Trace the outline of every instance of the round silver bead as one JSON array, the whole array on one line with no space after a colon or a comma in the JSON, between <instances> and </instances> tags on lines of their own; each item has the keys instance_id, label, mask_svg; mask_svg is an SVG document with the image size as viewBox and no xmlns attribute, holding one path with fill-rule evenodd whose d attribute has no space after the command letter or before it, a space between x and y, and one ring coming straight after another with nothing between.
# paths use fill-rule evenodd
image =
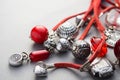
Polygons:
<instances>
[{"instance_id":1,"label":"round silver bead","mask_svg":"<svg viewBox=\"0 0 120 80\"><path fill-rule=\"evenodd\" d=\"M56 47L56 48L59 52L63 52L67 51L70 45L69 46L69 41L68 40L64 38L60 38Z\"/></svg>"},{"instance_id":2,"label":"round silver bead","mask_svg":"<svg viewBox=\"0 0 120 80\"><path fill-rule=\"evenodd\" d=\"M57 30L56 32L59 37L63 38L67 38L73 35L77 32L77 27L73 25L68 22L66 22L60 26Z\"/></svg>"},{"instance_id":3,"label":"round silver bead","mask_svg":"<svg viewBox=\"0 0 120 80\"><path fill-rule=\"evenodd\" d=\"M82 40L77 40L79 41L75 41L73 44L72 52L75 58L80 59L85 59L89 56L90 52L90 46L87 42Z\"/></svg>"}]
</instances>

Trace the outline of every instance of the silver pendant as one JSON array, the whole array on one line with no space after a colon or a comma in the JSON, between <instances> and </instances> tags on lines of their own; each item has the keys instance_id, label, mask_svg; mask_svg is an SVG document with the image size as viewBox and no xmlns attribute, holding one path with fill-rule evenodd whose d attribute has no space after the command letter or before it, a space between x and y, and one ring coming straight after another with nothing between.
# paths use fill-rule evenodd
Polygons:
<instances>
[{"instance_id":1,"label":"silver pendant","mask_svg":"<svg viewBox=\"0 0 120 80\"><path fill-rule=\"evenodd\" d=\"M120 39L120 31L119 31L115 29L111 29L109 28L105 30L105 34L107 38L106 41L107 45L111 47L114 47L116 42Z\"/></svg>"},{"instance_id":2,"label":"silver pendant","mask_svg":"<svg viewBox=\"0 0 120 80\"><path fill-rule=\"evenodd\" d=\"M34 67L33 72L34 72L36 76L47 76L47 65L42 62L40 62Z\"/></svg>"},{"instance_id":3,"label":"silver pendant","mask_svg":"<svg viewBox=\"0 0 120 80\"><path fill-rule=\"evenodd\" d=\"M59 28L58 28L56 32L59 37L62 38L67 38L73 36L77 31L78 30L76 26L73 25L68 22L63 23Z\"/></svg>"},{"instance_id":4,"label":"silver pendant","mask_svg":"<svg viewBox=\"0 0 120 80\"><path fill-rule=\"evenodd\" d=\"M90 54L90 46L86 41L82 40L77 40L79 41L75 41L73 44L72 52L75 58L80 59L86 59Z\"/></svg>"},{"instance_id":5,"label":"silver pendant","mask_svg":"<svg viewBox=\"0 0 120 80\"><path fill-rule=\"evenodd\" d=\"M14 54L10 56L9 60L9 64L12 66L18 66L22 65L23 61L26 60L27 62L28 58L28 55L24 52L20 54Z\"/></svg>"},{"instance_id":6,"label":"silver pendant","mask_svg":"<svg viewBox=\"0 0 120 80\"><path fill-rule=\"evenodd\" d=\"M104 58L97 58L91 63L90 67L91 65L91 72L93 76L100 77L100 78L109 77L113 74L114 68L112 64L110 63L108 59Z\"/></svg>"},{"instance_id":7,"label":"silver pendant","mask_svg":"<svg viewBox=\"0 0 120 80\"><path fill-rule=\"evenodd\" d=\"M37 76L44 77L42 76L47 76L47 69L52 68L54 68L54 64L50 64L48 65L41 61L37 63L33 70L34 74Z\"/></svg>"}]
</instances>

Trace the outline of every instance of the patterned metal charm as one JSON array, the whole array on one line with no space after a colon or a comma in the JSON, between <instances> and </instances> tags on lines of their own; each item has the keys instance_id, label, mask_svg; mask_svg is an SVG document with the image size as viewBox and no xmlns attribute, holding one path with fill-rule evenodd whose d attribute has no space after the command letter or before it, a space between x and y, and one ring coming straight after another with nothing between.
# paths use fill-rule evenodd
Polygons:
<instances>
[{"instance_id":1,"label":"patterned metal charm","mask_svg":"<svg viewBox=\"0 0 120 80\"><path fill-rule=\"evenodd\" d=\"M56 33L57 33L59 37L63 38L67 38L72 36L73 35L77 32L77 27L73 25L72 25L68 22L66 22L60 26L57 30Z\"/></svg>"},{"instance_id":2,"label":"patterned metal charm","mask_svg":"<svg viewBox=\"0 0 120 80\"><path fill-rule=\"evenodd\" d=\"M36 76L47 76L47 65L45 63L41 62L40 62L34 67L33 72L34 72Z\"/></svg>"},{"instance_id":3,"label":"patterned metal charm","mask_svg":"<svg viewBox=\"0 0 120 80\"><path fill-rule=\"evenodd\" d=\"M108 46L113 47L115 46L116 40L117 42L120 38L120 31L113 29L109 29L111 28L105 30L105 34L107 37L106 42Z\"/></svg>"},{"instance_id":4,"label":"patterned metal charm","mask_svg":"<svg viewBox=\"0 0 120 80\"><path fill-rule=\"evenodd\" d=\"M75 41L73 44L72 52L75 57L76 58L81 59L85 59L89 56L90 52L90 46L87 42L82 40L77 40L79 41Z\"/></svg>"},{"instance_id":5,"label":"patterned metal charm","mask_svg":"<svg viewBox=\"0 0 120 80\"><path fill-rule=\"evenodd\" d=\"M49 51L51 52L49 53L53 53L56 52L55 47L56 49L56 45L58 42L59 38L55 32L53 33L51 33L48 38L44 43L44 47Z\"/></svg>"},{"instance_id":6,"label":"patterned metal charm","mask_svg":"<svg viewBox=\"0 0 120 80\"><path fill-rule=\"evenodd\" d=\"M103 78L101 77L105 78L103 77L108 77L112 75L114 70L114 68L112 64L110 63L108 59L104 58L96 58L91 64L91 72L93 75L94 76Z\"/></svg>"},{"instance_id":7,"label":"patterned metal charm","mask_svg":"<svg viewBox=\"0 0 120 80\"><path fill-rule=\"evenodd\" d=\"M14 54L10 56L9 60L9 64L12 66L18 66L22 65L22 64L24 60L28 61L29 59L28 58L28 54L27 54L24 52L20 54Z\"/></svg>"},{"instance_id":8,"label":"patterned metal charm","mask_svg":"<svg viewBox=\"0 0 120 80\"><path fill-rule=\"evenodd\" d=\"M69 41L68 40L64 38L60 38L56 47L56 49L60 52L64 52L68 50L70 45Z\"/></svg>"}]
</instances>

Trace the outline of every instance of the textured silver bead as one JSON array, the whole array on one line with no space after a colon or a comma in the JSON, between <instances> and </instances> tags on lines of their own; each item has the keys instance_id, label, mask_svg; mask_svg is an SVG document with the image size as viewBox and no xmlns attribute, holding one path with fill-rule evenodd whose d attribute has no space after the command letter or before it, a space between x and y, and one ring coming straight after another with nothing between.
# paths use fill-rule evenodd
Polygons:
<instances>
[{"instance_id":1,"label":"textured silver bead","mask_svg":"<svg viewBox=\"0 0 120 80\"><path fill-rule=\"evenodd\" d=\"M90 52L90 46L87 42L82 40L77 40L79 41L75 41L73 44L72 52L75 58L80 59L85 59L89 56Z\"/></svg>"},{"instance_id":2,"label":"textured silver bead","mask_svg":"<svg viewBox=\"0 0 120 80\"><path fill-rule=\"evenodd\" d=\"M56 33L57 33L59 37L63 38L67 38L73 35L77 32L77 27L73 25L68 22L66 22L60 26L57 30Z\"/></svg>"},{"instance_id":3,"label":"textured silver bead","mask_svg":"<svg viewBox=\"0 0 120 80\"><path fill-rule=\"evenodd\" d=\"M60 38L56 47L56 48L59 52L63 52L67 51L70 45L68 40L64 38Z\"/></svg>"},{"instance_id":4,"label":"textured silver bead","mask_svg":"<svg viewBox=\"0 0 120 80\"><path fill-rule=\"evenodd\" d=\"M107 37L106 42L108 46L113 47L114 47L116 42L120 39L120 31L113 29L107 29L105 30L105 34Z\"/></svg>"},{"instance_id":5,"label":"textured silver bead","mask_svg":"<svg viewBox=\"0 0 120 80\"><path fill-rule=\"evenodd\" d=\"M110 63L108 59L104 58L97 58L91 63L90 67L91 65L91 70L90 70L93 76L104 78L105 77L109 77L113 74L114 68L112 64Z\"/></svg>"},{"instance_id":6,"label":"textured silver bead","mask_svg":"<svg viewBox=\"0 0 120 80\"><path fill-rule=\"evenodd\" d=\"M56 53L56 48L55 50L56 46L57 42L58 43L59 38L55 32L51 32L49 35L48 39L44 42L44 47L51 53Z\"/></svg>"}]
</instances>

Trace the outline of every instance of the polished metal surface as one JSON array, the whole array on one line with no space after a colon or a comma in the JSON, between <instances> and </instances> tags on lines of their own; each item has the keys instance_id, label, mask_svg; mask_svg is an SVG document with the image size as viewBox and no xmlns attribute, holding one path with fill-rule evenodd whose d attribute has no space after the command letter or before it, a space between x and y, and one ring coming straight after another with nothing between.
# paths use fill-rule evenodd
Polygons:
<instances>
[{"instance_id":1,"label":"polished metal surface","mask_svg":"<svg viewBox=\"0 0 120 80\"><path fill-rule=\"evenodd\" d=\"M14 54L10 56L9 60L9 64L12 66L17 66L15 67L22 65L23 60L23 56L20 54Z\"/></svg>"}]
</instances>

